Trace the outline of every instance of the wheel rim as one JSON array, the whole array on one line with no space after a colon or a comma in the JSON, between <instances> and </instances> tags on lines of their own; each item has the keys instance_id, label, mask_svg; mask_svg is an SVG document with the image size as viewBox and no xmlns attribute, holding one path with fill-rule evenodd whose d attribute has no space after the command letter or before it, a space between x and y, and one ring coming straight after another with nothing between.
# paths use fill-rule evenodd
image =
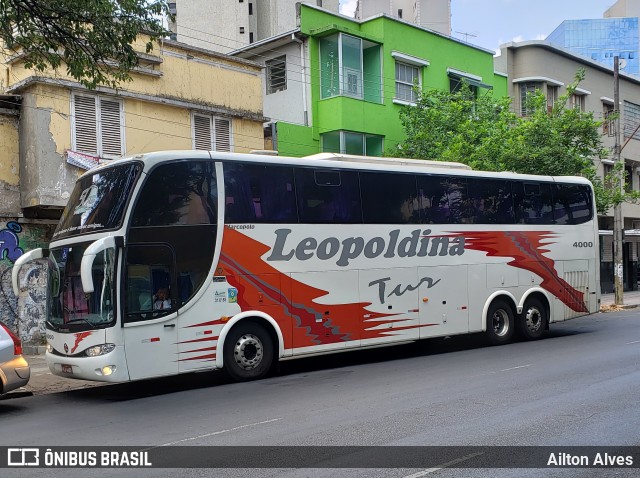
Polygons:
<instances>
[{"instance_id":1,"label":"wheel rim","mask_svg":"<svg viewBox=\"0 0 640 478\"><path fill-rule=\"evenodd\" d=\"M233 352L236 363L242 368L246 370L250 370L256 368L261 362L264 356L264 348L260 339L256 336L252 334L244 334L236 341Z\"/></svg>"},{"instance_id":2,"label":"wheel rim","mask_svg":"<svg viewBox=\"0 0 640 478\"><path fill-rule=\"evenodd\" d=\"M536 307L531 307L527 309L525 317L525 323L528 330L532 332L538 332L542 325L542 314L540 310Z\"/></svg>"},{"instance_id":3,"label":"wheel rim","mask_svg":"<svg viewBox=\"0 0 640 478\"><path fill-rule=\"evenodd\" d=\"M500 309L495 311L492 317L492 324L493 330L495 335L501 337L505 336L509 330L509 317L507 313L504 309Z\"/></svg>"}]
</instances>

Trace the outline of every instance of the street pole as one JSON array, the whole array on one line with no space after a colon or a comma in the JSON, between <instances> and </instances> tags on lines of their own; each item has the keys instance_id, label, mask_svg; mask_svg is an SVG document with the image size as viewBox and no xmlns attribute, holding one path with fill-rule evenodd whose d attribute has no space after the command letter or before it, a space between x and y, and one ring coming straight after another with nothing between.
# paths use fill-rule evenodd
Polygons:
<instances>
[{"instance_id":1,"label":"street pole","mask_svg":"<svg viewBox=\"0 0 640 478\"><path fill-rule=\"evenodd\" d=\"M623 290L623 230L622 203L617 201L614 205L614 228L613 232L614 252L614 277L615 305L624 305ZM617 165L621 162L620 151L620 135L619 82L619 56L614 56L614 112L615 116L614 125L615 139L613 157L614 164ZM620 187L620 192L624 195L624 166L618 172L618 187Z\"/></svg>"}]
</instances>

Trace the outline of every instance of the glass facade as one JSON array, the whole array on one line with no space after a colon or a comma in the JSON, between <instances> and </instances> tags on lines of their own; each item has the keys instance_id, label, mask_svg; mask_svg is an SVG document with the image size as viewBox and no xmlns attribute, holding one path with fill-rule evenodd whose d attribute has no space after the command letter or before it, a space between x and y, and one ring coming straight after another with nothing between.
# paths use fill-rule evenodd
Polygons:
<instances>
[{"instance_id":1,"label":"glass facade","mask_svg":"<svg viewBox=\"0 0 640 478\"><path fill-rule=\"evenodd\" d=\"M639 52L640 42L637 16L628 18L613 18L597 19L567 20L562 23L546 38L548 42L612 67L615 55L620 58L620 68L622 72L636 75L640 74Z\"/></svg>"}]
</instances>

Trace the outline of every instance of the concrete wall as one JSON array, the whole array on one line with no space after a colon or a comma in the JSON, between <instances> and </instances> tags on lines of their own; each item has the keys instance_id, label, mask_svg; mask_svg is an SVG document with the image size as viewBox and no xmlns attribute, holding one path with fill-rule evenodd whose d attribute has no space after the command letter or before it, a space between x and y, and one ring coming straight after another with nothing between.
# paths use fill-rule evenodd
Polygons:
<instances>
[{"instance_id":1,"label":"concrete wall","mask_svg":"<svg viewBox=\"0 0 640 478\"><path fill-rule=\"evenodd\" d=\"M386 14L395 18L399 18L399 10L402 10L402 20L413 23L449 36L451 35L451 0L359 0L356 12L356 18L363 19L382 13Z\"/></svg>"},{"instance_id":2,"label":"concrete wall","mask_svg":"<svg viewBox=\"0 0 640 478\"><path fill-rule=\"evenodd\" d=\"M253 33L253 42L258 41L296 28L296 17L295 4L301 0L246 0L241 3L237 0L176 0L176 23L177 37L179 41L203 48L224 53L250 45L250 33ZM320 5L326 9L337 13L339 9L339 0L310 0L305 3ZM252 5L253 14L249 15L249 4ZM244 33L240 33L240 28L244 28Z\"/></svg>"},{"instance_id":3,"label":"concrete wall","mask_svg":"<svg viewBox=\"0 0 640 478\"><path fill-rule=\"evenodd\" d=\"M145 66L155 74L132 73L132 82L123 84L121 89L98 88L96 92L88 92L62 71L35 76L20 60L7 64L8 91L22 95L19 141L16 141L16 119L3 119L0 126L0 165L0 187L8 191L6 200L1 201L4 205L16 201L17 171L20 170L20 208L57 208L58 212L64 207L77 177L84 171L66 163L65 151L72 148L71 98L73 92L108 95L122 99L124 112L124 135L125 155L167 149L193 149L192 112L197 111L224 117L232 121L232 151L241 152L264 148L262 125L262 70L258 64L202 50L174 42L165 42L154 51L157 56L151 65ZM19 143L19 169L16 158Z\"/></svg>"},{"instance_id":4,"label":"concrete wall","mask_svg":"<svg viewBox=\"0 0 640 478\"><path fill-rule=\"evenodd\" d=\"M14 215L18 213L20 209L19 177L19 150L18 141L19 137L18 128L19 124L18 115L18 110L11 111L7 109L3 112L0 108L0 215Z\"/></svg>"},{"instance_id":5,"label":"concrete wall","mask_svg":"<svg viewBox=\"0 0 640 478\"><path fill-rule=\"evenodd\" d=\"M640 17L640 0L619 0L603 13L604 18L621 17Z\"/></svg>"},{"instance_id":6,"label":"concrete wall","mask_svg":"<svg viewBox=\"0 0 640 478\"><path fill-rule=\"evenodd\" d=\"M265 93L264 100L264 113L266 117L276 118L280 121L284 121L301 125L305 125L304 102L306 95L306 108L310 115L311 109L309 103L310 98L309 89L310 78L308 68L303 78L301 57L302 59L301 47L299 43L293 42L280 48L266 52L255 60L264 63L270 59L284 55L286 56L287 89L266 95L266 79L263 89ZM304 55L306 59L309 55L307 42L304 42Z\"/></svg>"},{"instance_id":7,"label":"concrete wall","mask_svg":"<svg viewBox=\"0 0 640 478\"><path fill-rule=\"evenodd\" d=\"M19 277L20 291L18 298L14 295L11 283L11 271L15 260L26 251L34 248L46 246L55 226L44 224L19 223L17 218L1 218L0 223L0 317L10 328L18 333L25 343L41 344L44 332L44 322L46 303L46 267L43 261L32 262L23 268Z\"/></svg>"}]
</instances>

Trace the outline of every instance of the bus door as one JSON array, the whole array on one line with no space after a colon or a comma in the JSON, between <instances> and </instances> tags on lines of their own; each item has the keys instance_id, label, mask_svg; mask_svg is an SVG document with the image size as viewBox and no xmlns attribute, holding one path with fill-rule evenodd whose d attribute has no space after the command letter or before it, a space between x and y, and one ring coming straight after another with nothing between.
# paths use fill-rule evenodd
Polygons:
<instances>
[{"instance_id":1,"label":"bus door","mask_svg":"<svg viewBox=\"0 0 640 478\"><path fill-rule=\"evenodd\" d=\"M420 338L450 335L468 332L469 328L469 315L468 274L467 265L456 265L454 266L445 266L423 267L418 268L419 288L420 326Z\"/></svg>"},{"instance_id":2,"label":"bus door","mask_svg":"<svg viewBox=\"0 0 640 478\"><path fill-rule=\"evenodd\" d=\"M157 245L142 244L127 246L124 274L124 296L122 301L124 308L124 334L125 350L130 379L133 380L178 373L177 306L174 267L174 255L172 249L166 245Z\"/></svg>"}]
</instances>

